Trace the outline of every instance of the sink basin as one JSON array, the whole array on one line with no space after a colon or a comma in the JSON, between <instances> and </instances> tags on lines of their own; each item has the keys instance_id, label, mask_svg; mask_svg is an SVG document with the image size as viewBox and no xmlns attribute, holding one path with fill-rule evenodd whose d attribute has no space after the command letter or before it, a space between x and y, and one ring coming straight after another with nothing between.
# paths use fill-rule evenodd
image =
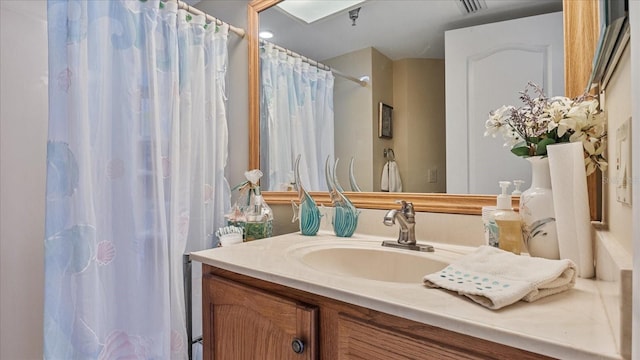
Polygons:
<instances>
[{"instance_id":1,"label":"sink basin","mask_svg":"<svg viewBox=\"0 0 640 360\"><path fill-rule=\"evenodd\" d=\"M371 280L400 283L421 283L424 275L438 271L446 267L449 263L439 258L433 253L414 253L407 250L393 250L382 248L334 247L310 250L301 256L299 261L316 270L335 275L361 278Z\"/></svg>"}]
</instances>

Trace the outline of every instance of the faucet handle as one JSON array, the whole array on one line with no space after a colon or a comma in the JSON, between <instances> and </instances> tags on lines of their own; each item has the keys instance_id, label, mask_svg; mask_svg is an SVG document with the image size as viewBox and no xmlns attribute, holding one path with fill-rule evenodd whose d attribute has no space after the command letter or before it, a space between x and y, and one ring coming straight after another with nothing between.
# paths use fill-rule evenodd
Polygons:
<instances>
[{"instance_id":1,"label":"faucet handle","mask_svg":"<svg viewBox=\"0 0 640 360\"><path fill-rule=\"evenodd\" d=\"M413 214L414 212L414 207L412 202L407 202L406 206L407 210Z\"/></svg>"},{"instance_id":2,"label":"faucet handle","mask_svg":"<svg viewBox=\"0 0 640 360\"><path fill-rule=\"evenodd\" d=\"M408 202L404 200L397 200L395 201L397 204L401 204L402 206L401 210L405 213L411 212L412 214L413 212L413 204L412 202Z\"/></svg>"},{"instance_id":3,"label":"faucet handle","mask_svg":"<svg viewBox=\"0 0 640 360\"><path fill-rule=\"evenodd\" d=\"M401 204L402 205L402 209L404 209L408 206L406 205L411 203L408 203L404 200L395 200L396 205L397 204Z\"/></svg>"}]
</instances>

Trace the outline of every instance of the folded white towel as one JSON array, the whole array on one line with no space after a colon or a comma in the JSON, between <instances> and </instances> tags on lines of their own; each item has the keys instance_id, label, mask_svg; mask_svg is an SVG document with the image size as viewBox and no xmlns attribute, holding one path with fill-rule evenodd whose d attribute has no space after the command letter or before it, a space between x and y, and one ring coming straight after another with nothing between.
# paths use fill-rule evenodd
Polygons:
<instances>
[{"instance_id":1,"label":"folded white towel","mask_svg":"<svg viewBox=\"0 0 640 360\"><path fill-rule=\"evenodd\" d=\"M386 192L390 191L389 190L389 162L387 161L383 167L383 169L381 177L381 191Z\"/></svg>"},{"instance_id":2,"label":"folded white towel","mask_svg":"<svg viewBox=\"0 0 640 360\"><path fill-rule=\"evenodd\" d=\"M402 183L397 165L397 164L394 160L390 160L384 165L381 178L381 191L386 192L402 192Z\"/></svg>"},{"instance_id":3,"label":"folded white towel","mask_svg":"<svg viewBox=\"0 0 640 360\"><path fill-rule=\"evenodd\" d=\"M521 300L532 302L544 297L570 289L575 285L576 267L575 263L568 259L558 260L551 260L537 257L521 256L489 246L480 246L478 250L452 263L444 269L438 272L426 275L423 280L425 285L436 288L442 288L455 291L490 309L498 309Z\"/></svg>"}]
</instances>

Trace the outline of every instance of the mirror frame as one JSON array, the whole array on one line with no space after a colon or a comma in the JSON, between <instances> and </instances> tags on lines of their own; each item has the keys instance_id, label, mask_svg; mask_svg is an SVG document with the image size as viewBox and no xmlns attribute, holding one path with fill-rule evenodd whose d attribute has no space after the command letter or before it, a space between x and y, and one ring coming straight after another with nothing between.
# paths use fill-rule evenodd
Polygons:
<instances>
[{"instance_id":1,"label":"mirror frame","mask_svg":"<svg viewBox=\"0 0 640 360\"><path fill-rule=\"evenodd\" d=\"M359 208L376 209L389 209L397 207L395 201L401 199L412 202L416 211L459 214L481 215L482 206L495 206L496 195L416 193L355 192L345 192L346 196ZM260 169L260 119L259 40L258 36L259 28L259 13L277 4L284 0L251 0L247 7L248 30L247 37L249 44L248 52L249 98L249 169ZM565 55L565 90L578 80L584 86L581 74L570 73L567 64L573 64L577 61L586 62L590 65L594 53L578 56L573 51ZM289 204L297 199L297 192L280 192L262 191L263 197L268 204ZM327 192L310 192L315 200L321 204L332 205ZM565 32L565 48L569 37L574 41L581 37L580 31L575 30L570 33ZM590 201L597 192L597 184L593 181L589 181L589 187ZM594 214L599 207L591 205L591 211L592 219L598 218ZM513 200L513 206L517 209L519 202L519 197L515 196ZM566 0L563 7L565 20L568 18ZM570 62L569 55L574 60Z\"/></svg>"},{"instance_id":2,"label":"mirror frame","mask_svg":"<svg viewBox=\"0 0 640 360\"><path fill-rule=\"evenodd\" d=\"M593 60L596 55L597 42L600 36L600 14L599 1L594 0L586 1L563 0L563 13L565 72L565 97L575 97L581 95L587 87L591 76ZM587 177L587 182L590 218L595 221L601 221L603 217L603 176L599 170ZM599 93L599 89L595 93Z\"/></svg>"}]
</instances>

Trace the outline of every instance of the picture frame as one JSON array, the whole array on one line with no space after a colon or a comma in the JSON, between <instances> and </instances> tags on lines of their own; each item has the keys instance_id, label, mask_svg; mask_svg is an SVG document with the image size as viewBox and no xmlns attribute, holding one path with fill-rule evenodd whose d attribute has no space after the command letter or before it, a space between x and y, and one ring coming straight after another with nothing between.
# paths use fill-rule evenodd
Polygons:
<instances>
[{"instance_id":1,"label":"picture frame","mask_svg":"<svg viewBox=\"0 0 640 360\"><path fill-rule=\"evenodd\" d=\"M391 139L393 136L393 107L382 102L379 102L379 116L378 137L381 138Z\"/></svg>"}]
</instances>

